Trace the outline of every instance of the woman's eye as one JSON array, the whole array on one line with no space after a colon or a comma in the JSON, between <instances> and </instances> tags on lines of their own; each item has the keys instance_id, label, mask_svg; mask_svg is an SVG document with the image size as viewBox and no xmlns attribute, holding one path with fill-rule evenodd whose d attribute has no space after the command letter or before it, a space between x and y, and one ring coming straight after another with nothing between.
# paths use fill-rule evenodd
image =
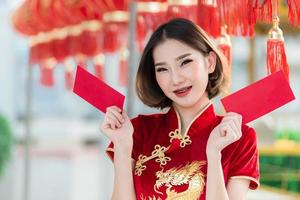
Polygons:
<instances>
[{"instance_id":1,"label":"woman's eye","mask_svg":"<svg viewBox=\"0 0 300 200\"><path fill-rule=\"evenodd\" d=\"M186 60L185 60L181 63L181 67L182 66L189 63L193 61L194 60L188 59Z\"/></svg>"},{"instance_id":2,"label":"woman's eye","mask_svg":"<svg viewBox=\"0 0 300 200\"><path fill-rule=\"evenodd\" d=\"M158 68L157 67L156 72L162 72L168 70L165 68Z\"/></svg>"}]
</instances>

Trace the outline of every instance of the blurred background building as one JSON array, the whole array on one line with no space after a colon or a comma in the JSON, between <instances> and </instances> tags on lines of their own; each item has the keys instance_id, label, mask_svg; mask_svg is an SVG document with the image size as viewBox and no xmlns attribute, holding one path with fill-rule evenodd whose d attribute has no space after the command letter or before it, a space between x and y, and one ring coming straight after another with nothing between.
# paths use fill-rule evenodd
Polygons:
<instances>
[{"instance_id":1,"label":"blurred background building","mask_svg":"<svg viewBox=\"0 0 300 200\"><path fill-rule=\"evenodd\" d=\"M26 0L0 0L0 112L3 119L0 124L0 141L0 171L4 168L0 178L0 200L101 200L110 199L113 181L113 165L104 152L109 141L100 133L99 128L104 115L70 91L76 65L81 64L88 70L127 96L126 105L130 112L132 118L139 113L152 113L158 111L144 106L133 93L133 83L140 52L152 29L162 22L163 9L167 9L169 17L179 16L196 17L187 15L200 8L196 1L189 1L181 7L172 1L168 2L167 6L159 6L160 10L155 12L155 16L149 17L144 7L131 7L131 12L127 11L127 4L117 1L112 1L116 5L111 8L103 1L94 1ZM292 26L291 19L288 15L288 3L295 3L294 7L300 11L300 6L294 1L279 1L281 25L284 35L285 49L290 72L290 85L296 97L294 101L277 110L250 123L256 130L258 135L260 156L261 186L259 190L249 192L247 200L279 200L300 199L300 59L299 55L300 45L300 33L297 19ZM230 93L268 75L266 66L268 30L273 26L269 19L260 19L265 23L249 23L247 31L243 32L241 28L237 31L232 24L227 26L227 34L231 36L231 57L231 79ZM64 7L65 15L59 15L51 10L62 4L70 7L71 11ZM212 36L216 44L220 44L218 38L225 36L219 31L207 30ZM115 11L125 11L119 21L107 14ZM224 113L218 98L213 101L219 114ZM56 27L61 30L68 26L63 35L51 32ZM136 17L134 11L138 12L138 23L131 22L129 17ZM47 49L47 43L53 42L52 50ZM261 5L266 1L254 1ZM137 27L137 32L133 31L132 27ZM99 6L92 10L91 5ZM31 10L39 8L35 13ZM6 163L1 162L9 158ZM91 47L96 42L97 46Z\"/></svg>"}]
</instances>

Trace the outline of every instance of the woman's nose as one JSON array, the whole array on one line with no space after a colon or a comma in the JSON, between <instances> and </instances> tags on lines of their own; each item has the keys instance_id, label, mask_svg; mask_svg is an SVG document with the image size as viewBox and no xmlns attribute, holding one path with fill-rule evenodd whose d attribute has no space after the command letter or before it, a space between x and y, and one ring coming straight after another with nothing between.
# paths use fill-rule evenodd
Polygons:
<instances>
[{"instance_id":1,"label":"woman's nose","mask_svg":"<svg viewBox=\"0 0 300 200\"><path fill-rule=\"evenodd\" d=\"M172 82L174 85L177 85L181 83L184 82L184 76L179 72L175 70L172 72L172 78L171 76Z\"/></svg>"}]
</instances>

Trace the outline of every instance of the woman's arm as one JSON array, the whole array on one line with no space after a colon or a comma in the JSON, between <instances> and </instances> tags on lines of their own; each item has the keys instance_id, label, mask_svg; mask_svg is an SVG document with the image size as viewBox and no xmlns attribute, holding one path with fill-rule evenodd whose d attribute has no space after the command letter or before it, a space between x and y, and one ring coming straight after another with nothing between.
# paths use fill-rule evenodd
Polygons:
<instances>
[{"instance_id":1,"label":"woman's arm","mask_svg":"<svg viewBox=\"0 0 300 200\"><path fill-rule=\"evenodd\" d=\"M250 180L246 179L229 179L227 186L227 190L228 194L230 200L242 200L246 199L246 195L249 188L250 182Z\"/></svg>"},{"instance_id":2,"label":"woman's arm","mask_svg":"<svg viewBox=\"0 0 300 200\"><path fill-rule=\"evenodd\" d=\"M221 156L220 152L215 154L211 154L207 155L207 160L208 164L207 165L207 174L206 193L206 200L229 200L229 197L226 190L221 162Z\"/></svg>"},{"instance_id":3,"label":"woman's arm","mask_svg":"<svg viewBox=\"0 0 300 200\"><path fill-rule=\"evenodd\" d=\"M108 108L105 115L105 119L101 127L101 132L105 134L114 144L114 170L115 174L114 181L114 187L112 197L113 200L135 200L135 193L133 179L132 169L133 169L131 156L133 147L133 126L126 112L115 106L113 106Z\"/></svg>"},{"instance_id":4,"label":"woman's arm","mask_svg":"<svg viewBox=\"0 0 300 200\"><path fill-rule=\"evenodd\" d=\"M236 199L241 200L245 199L246 193L249 186L249 182L242 179L230 179L228 183L227 189L226 189L223 172L221 160L221 151L226 147L236 141L240 139L242 135L241 128L242 119L241 116L235 113L227 113L224 117L219 125L214 128L210 135L208 140L206 149L207 161L207 172L206 195L206 200L234 200Z\"/></svg>"},{"instance_id":5,"label":"woman's arm","mask_svg":"<svg viewBox=\"0 0 300 200\"><path fill-rule=\"evenodd\" d=\"M244 200L246 197L247 192L249 187L250 181L246 179L229 179L226 189L225 185L222 166L221 161L221 154L216 154L214 155L209 155L207 156L208 164L207 172L206 195L206 199L209 200Z\"/></svg>"},{"instance_id":6,"label":"woman's arm","mask_svg":"<svg viewBox=\"0 0 300 200\"><path fill-rule=\"evenodd\" d=\"M134 161L132 161L131 156L131 151L129 152L122 150L121 148L115 147L114 150L114 170L115 174L114 181L114 187L113 191L112 200L135 200L135 193L133 181L133 176L132 172Z\"/></svg>"}]
</instances>

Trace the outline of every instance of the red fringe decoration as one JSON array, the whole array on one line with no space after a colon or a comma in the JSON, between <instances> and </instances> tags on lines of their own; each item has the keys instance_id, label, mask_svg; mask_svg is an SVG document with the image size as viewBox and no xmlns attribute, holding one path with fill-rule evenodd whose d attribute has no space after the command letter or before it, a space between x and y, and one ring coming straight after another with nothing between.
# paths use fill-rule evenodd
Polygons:
<instances>
[{"instance_id":1,"label":"red fringe decoration","mask_svg":"<svg viewBox=\"0 0 300 200\"><path fill-rule=\"evenodd\" d=\"M257 18L258 16L258 20L268 23L272 23L273 17L273 13L275 14L276 10L275 10L278 4L278 0L264 0L262 4L260 5L258 5L257 14L258 12ZM275 4L273 8L272 1L274 1ZM278 13L277 14L278 16Z\"/></svg>"},{"instance_id":2,"label":"red fringe decoration","mask_svg":"<svg viewBox=\"0 0 300 200\"><path fill-rule=\"evenodd\" d=\"M93 56L97 53L98 47L98 32L94 31L85 31L81 34L81 38L82 52L80 52L87 56Z\"/></svg>"},{"instance_id":3,"label":"red fringe decoration","mask_svg":"<svg viewBox=\"0 0 300 200\"><path fill-rule=\"evenodd\" d=\"M220 36L221 30L221 26L219 13L218 8L212 5L207 5L204 3L199 2L198 5L198 19L197 21L200 27L204 29L207 33L216 38L216 37Z\"/></svg>"},{"instance_id":4,"label":"red fringe decoration","mask_svg":"<svg viewBox=\"0 0 300 200\"><path fill-rule=\"evenodd\" d=\"M242 0L244 1L236 0L218 0L218 5L221 20L222 24L226 24L228 28L227 29L228 34L238 36L248 36L252 37L254 34L254 26L256 22L257 16L256 11L257 13L258 0Z\"/></svg>"},{"instance_id":5,"label":"red fringe decoration","mask_svg":"<svg viewBox=\"0 0 300 200\"><path fill-rule=\"evenodd\" d=\"M60 62L62 61L67 57L69 53L68 48L68 44L66 38L64 39L55 40L51 41L51 42L53 46L53 55L56 59L57 60Z\"/></svg>"},{"instance_id":6,"label":"red fringe decoration","mask_svg":"<svg viewBox=\"0 0 300 200\"><path fill-rule=\"evenodd\" d=\"M267 66L268 74L271 74L280 70L283 70L284 73L288 81L289 81L289 67L287 61L284 44L283 40L279 40L269 39L267 42Z\"/></svg>"},{"instance_id":7,"label":"red fringe decoration","mask_svg":"<svg viewBox=\"0 0 300 200\"><path fill-rule=\"evenodd\" d=\"M167 20L169 20L173 18L185 18L190 20L196 22L197 18L197 5L186 6L180 5L170 5L168 6L167 15Z\"/></svg>"},{"instance_id":8,"label":"red fringe decoration","mask_svg":"<svg viewBox=\"0 0 300 200\"><path fill-rule=\"evenodd\" d=\"M128 33L128 23L126 22L123 23L107 23L104 27L103 51L106 53L114 53L120 49L126 47L127 42L128 38L127 39Z\"/></svg>"},{"instance_id":9,"label":"red fringe decoration","mask_svg":"<svg viewBox=\"0 0 300 200\"><path fill-rule=\"evenodd\" d=\"M298 0L287 0L288 8L288 19L290 24L294 26L300 26L300 1Z\"/></svg>"},{"instance_id":10,"label":"red fringe decoration","mask_svg":"<svg viewBox=\"0 0 300 200\"><path fill-rule=\"evenodd\" d=\"M105 78L104 70L104 66L101 64L94 64L95 72L96 77L102 80L106 79Z\"/></svg>"}]
</instances>

